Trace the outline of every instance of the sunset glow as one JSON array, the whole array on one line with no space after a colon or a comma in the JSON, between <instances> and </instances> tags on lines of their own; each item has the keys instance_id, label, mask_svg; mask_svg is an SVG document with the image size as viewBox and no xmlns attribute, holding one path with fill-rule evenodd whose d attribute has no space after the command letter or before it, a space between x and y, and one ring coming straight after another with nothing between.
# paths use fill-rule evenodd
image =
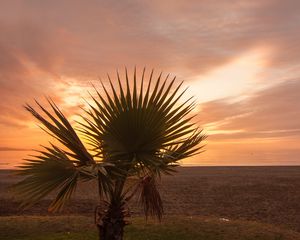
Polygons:
<instances>
[{"instance_id":1,"label":"sunset glow","mask_svg":"<svg viewBox=\"0 0 300 240\"><path fill-rule=\"evenodd\" d=\"M225 64L215 68L203 75L197 76L190 82L191 86L192 92L200 103L229 97L233 99L235 98L240 99L259 89L259 85L264 84L260 82L261 75L267 64L267 57L266 50L262 49L258 49L247 52ZM202 92L198 92L200 88Z\"/></svg>"},{"instance_id":2,"label":"sunset glow","mask_svg":"<svg viewBox=\"0 0 300 240\"><path fill-rule=\"evenodd\" d=\"M258 1L221 1L213 4L209 1L196 1L192 4L180 1L170 3L166 1L136 2L109 2L93 1L89 4L79 1L62 1L59 5L49 1L36 2L32 1L3 1L0 10L0 90L1 96L0 109L0 168L11 168L20 163L33 149L54 140L39 129L35 121L22 107L25 103L33 104L35 98L45 104L45 96L50 96L72 121L79 120L78 115L84 113L78 106L85 107L85 100L90 98L88 92L93 93L92 83L101 91L100 78L107 84L107 72L115 79L116 70L123 72L126 65L131 75L135 65L140 73L145 65L149 72L153 67L158 75L161 70L165 75L169 73L180 81L184 80L184 86L189 88L185 97L195 96L197 116L195 120L208 136L204 154L185 160L182 165L300 165L300 46L300 1Z\"/></svg>"}]
</instances>

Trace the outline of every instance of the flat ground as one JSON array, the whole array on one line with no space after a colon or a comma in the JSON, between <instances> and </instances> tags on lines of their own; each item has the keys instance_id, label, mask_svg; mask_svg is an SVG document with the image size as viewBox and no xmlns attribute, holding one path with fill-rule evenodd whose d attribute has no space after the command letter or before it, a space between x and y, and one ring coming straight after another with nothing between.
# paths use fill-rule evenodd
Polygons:
<instances>
[{"instance_id":1,"label":"flat ground","mask_svg":"<svg viewBox=\"0 0 300 240\"><path fill-rule=\"evenodd\" d=\"M179 168L177 174L172 177L167 176L163 178L160 186L165 206L165 212L169 217L173 216L215 218L215 219L224 218L234 221L254 221L258 223L275 225L283 229L300 232L300 166L298 167L189 167ZM51 196L28 210L22 212L18 210L17 204L12 197L8 187L18 180L18 177L12 176L10 171L0 171L0 216L27 215L47 215L47 209ZM84 184L79 187L76 195L69 206L60 215L72 214L88 216L93 214L93 210L97 202L96 188L92 185L88 185ZM131 209L133 216L140 215L140 209L133 205Z\"/></svg>"},{"instance_id":2,"label":"flat ground","mask_svg":"<svg viewBox=\"0 0 300 240\"><path fill-rule=\"evenodd\" d=\"M236 220L227 222L214 218L174 216L165 218L161 225L153 221L145 223L144 219L135 216L131 224L125 228L125 236L124 240L216 240L295 240L300 239L300 233L285 229L281 229L271 225L254 222ZM0 240L88 240L97 239L97 232L93 223L92 218L83 216L15 216L10 216L6 217L0 217Z\"/></svg>"}]
</instances>

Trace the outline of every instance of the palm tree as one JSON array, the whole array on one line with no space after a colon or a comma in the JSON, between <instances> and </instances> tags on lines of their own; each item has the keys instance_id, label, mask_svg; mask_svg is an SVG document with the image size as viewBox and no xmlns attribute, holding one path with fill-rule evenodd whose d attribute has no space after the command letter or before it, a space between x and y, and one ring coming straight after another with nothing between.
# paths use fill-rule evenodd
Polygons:
<instances>
[{"instance_id":1,"label":"palm tree","mask_svg":"<svg viewBox=\"0 0 300 240\"><path fill-rule=\"evenodd\" d=\"M185 101L181 101L183 95L186 90L181 91L182 83L176 85L175 78L168 80L169 75L163 79L161 73L154 82L153 71L149 74L148 84L144 82L145 74L145 69L137 81L136 69L130 82L126 69L124 76L123 85L119 74L117 72L117 88L113 85L109 76L110 91L102 82L103 94L96 90L96 96L91 96L93 102L88 103L88 110L84 109L85 114L78 123L81 127L73 128L68 120L52 100L48 99L51 113L38 102L36 102L41 114L28 104L24 106L41 124L41 128L58 141L59 145L50 143L24 163L18 172L26 177L15 186L18 194L22 199L21 207L29 207L56 189L57 195L49 207L50 212L61 210L74 192L78 182L96 180L98 185L99 203L95 210L96 222L101 240L123 240L123 229L127 223L125 219L128 213L127 204L135 195L143 208L146 218L150 215L161 219L163 214L163 207L157 183L162 174L172 174L181 159L200 153L202 147L198 145L205 137L196 125L191 122L192 118L191 113L195 105L191 98Z\"/></svg>"}]
</instances>

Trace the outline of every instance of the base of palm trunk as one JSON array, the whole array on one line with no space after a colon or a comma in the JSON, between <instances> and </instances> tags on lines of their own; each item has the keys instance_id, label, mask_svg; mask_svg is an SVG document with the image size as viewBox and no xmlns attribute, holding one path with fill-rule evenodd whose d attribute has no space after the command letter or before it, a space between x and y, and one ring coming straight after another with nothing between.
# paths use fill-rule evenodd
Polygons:
<instances>
[{"instance_id":1,"label":"base of palm trunk","mask_svg":"<svg viewBox=\"0 0 300 240\"><path fill-rule=\"evenodd\" d=\"M124 220L124 212L122 207L118 206L110 206L104 214L100 217L96 223L99 232L99 236L100 240L123 240L124 228L126 224Z\"/></svg>"},{"instance_id":2,"label":"base of palm trunk","mask_svg":"<svg viewBox=\"0 0 300 240\"><path fill-rule=\"evenodd\" d=\"M98 225L99 235L100 240L121 240L123 239L124 227L125 225L123 220L119 221L121 220L116 221L113 219L107 219L107 221L103 222L103 224L102 225Z\"/></svg>"}]
</instances>

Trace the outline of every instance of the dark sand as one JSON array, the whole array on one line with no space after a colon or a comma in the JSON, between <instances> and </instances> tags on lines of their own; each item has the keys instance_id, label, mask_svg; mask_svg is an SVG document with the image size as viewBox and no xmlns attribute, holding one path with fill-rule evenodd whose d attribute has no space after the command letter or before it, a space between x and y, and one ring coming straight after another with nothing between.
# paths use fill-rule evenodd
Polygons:
<instances>
[{"instance_id":1,"label":"dark sand","mask_svg":"<svg viewBox=\"0 0 300 240\"><path fill-rule=\"evenodd\" d=\"M164 177L160 186L165 208L165 213L169 215L214 216L231 219L243 219L274 224L300 232L300 166L291 166L287 167L189 167L179 168L177 174L173 177ZM53 196L47 198L26 211L19 211L16 203L8 189L8 188L20 178L11 175L11 172L6 170L0 170L0 216L28 214L29 215L43 215L47 214L47 206ZM75 196L71 202L61 214L77 214L92 215L94 207L97 203L97 198L96 189L94 184L84 184L79 186ZM141 213L139 208L134 203L130 208L134 215L138 215Z\"/></svg>"}]
</instances>

